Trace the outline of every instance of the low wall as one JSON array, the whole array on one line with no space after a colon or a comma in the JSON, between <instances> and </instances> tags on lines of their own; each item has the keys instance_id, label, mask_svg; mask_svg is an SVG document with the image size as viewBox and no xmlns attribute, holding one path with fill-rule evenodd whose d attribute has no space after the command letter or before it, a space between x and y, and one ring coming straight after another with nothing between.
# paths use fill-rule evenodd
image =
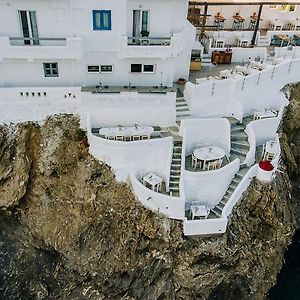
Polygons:
<instances>
[{"instance_id":1,"label":"low wall","mask_svg":"<svg viewBox=\"0 0 300 300\"><path fill-rule=\"evenodd\" d=\"M252 121L248 124L246 130L248 131L250 127L253 131L255 137L256 145L257 146L259 146L265 143L266 141L274 139L275 136L278 128L279 122L280 124L281 118L279 117L275 117L277 118L270 118Z\"/></svg>"},{"instance_id":2,"label":"low wall","mask_svg":"<svg viewBox=\"0 0 300 300\"><path fill-rule=\"evenodd\" d=\"M264 47L245 48L241 47L233 47L232 49L231 47L232 53L232 63L244 63L249 62L256 59L258 56L261 60L265 60L267 57L267 49ZM213 51L226 51L226 48L211 48L209 52L211 56Z\"/></svg>"},{"instance_id":3,"label":"low wall","mask_svg":"<svg viewBox=\"0 0 300 300\"><path fill-rule=\"evenodd\" d=\"M132 173L130 176L133 191L139 201L147 208L153 211L162 213L168 217L172 219L176 219L183 220L185 216L184 217L185 212L184 207L185 207L185 203L184 199L177 197L173 197L152 191L153 190L146 188Z\"/></svg>"},{"instance_id":4,"label":"low wall","mask_svg":"<svg viewBox=\"0 0 300 300\"><path fill-rule=\"evenodd\" d=\"M189 220L185 219L183 223L183 229L184 235L189 236L205 235L210 234L218 234L225 233L226 231L228 221L227 218L219 218L215 219L209 219L193 220Z\"/></svg>"},{"instance_id":5,"label":"low wall","mask_svg":"<svg viewBox=\"0 0 300 300\"><path fill-rule=\"evenodd\" d=\"M235 175L239 171L240 163L239 159L235 159L235 160L224 167L216 170L201 172L193 172L185 170L182 174L185 193L186 203L190 203L194 201L198 201L211 208L215 207L220 201L226 192L228 188L230 183Z\"/></svg>"},{"instance_id":6,"label":"low wall","mask_svg":"<svg viewBox=\"0 0 300 300\"><path fill-rule=\"evenodd\" d=\"M274 65L267 65L265 69L260 72L246 76L236 76L236 78L231 78L219 80L213 78L209 80L204 79L198 80L199 84L197 85L187 82L184 93L184 97L188 103L192 117L225 117L239 115L242 111L245 116L250 115L255 111L261 110L266 108L273 107L277 109L284 102L278 92L288 83L298 82L300 79L300 74L298 71L300 67L300 57L294 60L281 58L274 61ZM241 106L236 112L236 102L239 102Z\"/></svg>"},{"instance_id":7,"label":"low wall","mask_svg":"<svg viewBox=\"0 0 300 300\"><path fill-rule=\"evenodd\" d=\"M60 113L71 113L80 115L81 111L80 107L81 105L81 95L80 88L38 88L34 87L30 88L0 88L0 122L6 123L15 122L37 121L41 122L48 116ZM81 125L85 128L84 121Z\"/></svg>"},{"instance_id":8,"label":"low wall","mask_svg":"<svg viewBox=\"0 0 300 300\"><path fill-rule=\"evenodd\" d=\"M227 218L231 213L233 208L240 199L249 186L252 180L256 175L258 165L253 165L245 175L241 182L240 182L238 186L234 191L232 195L224 207L222 211L222 218Z\"/></svg>"},{"instance_id":9,"label":"low wall","mask_svg":"<svg viewBox=\"0 0 300 300\"><path fill-rule=\"evenodd\" d=\"M136 124L145 125L152 125L165 126L174 125L176 122L176 93L171 92L164 94L145 94L134 92L123 92L119 94L98 94L84 93L82 97L82 110L91 114L92 127L113 126L120 124L125 125L123 126Z\"/></svg>"},{"instance_id":10,"label":"low wall","mask_svg":"<svg viewBox=\"0 0 300 300\"><path fill-rule=\"evenodd\" d=\"M275 53L275 57L289 57L298 58L300 54L300 47L292 46L294 47L275 47L274 51Z\"/></svg>"}]
</instances>

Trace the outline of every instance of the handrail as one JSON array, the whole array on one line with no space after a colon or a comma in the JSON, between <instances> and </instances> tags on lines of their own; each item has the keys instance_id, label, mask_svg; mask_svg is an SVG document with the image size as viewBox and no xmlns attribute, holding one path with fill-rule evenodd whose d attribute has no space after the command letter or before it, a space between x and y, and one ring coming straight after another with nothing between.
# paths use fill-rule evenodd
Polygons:
<instances>
[{"instance_id":1,"label":"handrail","mask_svg":"<svg viewBox=\"0 0 300 300\"><path fill-rule=\"evenodd\" d=\"M170 46L171 44L171 37L127 37L128 45L141 46Z\"/></svg>"},{"instance_id":2,"label":"handrail","mask_svg":"<svg viewBox=\"0 0 300 300\"><path fill-rule=\"evenodd\" d=\"M66 41L66 38L45 38L35 37L37 38L33 37L34 38L28 37L9 37L9 40L12 41L20 41L18 40L23 41Z\"/></svg>"}]
</instances>

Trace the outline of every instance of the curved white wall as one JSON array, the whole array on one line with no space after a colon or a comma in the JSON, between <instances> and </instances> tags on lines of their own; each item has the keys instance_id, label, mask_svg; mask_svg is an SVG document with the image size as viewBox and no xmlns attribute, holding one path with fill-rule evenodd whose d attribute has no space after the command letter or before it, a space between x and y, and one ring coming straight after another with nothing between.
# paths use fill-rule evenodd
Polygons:
<instances>
[{"instance_id":1,"label":"curved white wall","mask_svg":"<svg viewBox=\"0 0 300 300\"><path fill-rule=\"evenodd\" d=\"M240 163L239 159L235 159L234 161L222 168L217 170L208 171L202 172L191 172L186 170L182 173L185 192L186 199L186 203L190 203L193 201L199 201L210 208L212 208L218 204L226 192L230 183L235 175L239 171Z\"/></svg>"},{"instance_id":2,"label":"curved white wall","mask_svg":"<svg viewBox=\"0 0 300 300\"><path fill-rule=\"evenodd\" d=\"M173 143L173 139L170 137L159 139L139 141L130 142L112 141L95 136L88 129L88 137L90 145L90 153L96 158L106 163L114 169L118 181L126 181L130 173L134 173L137 175L141 175L153 172L162 177L168 186L170 173L170 166L172 157Z\"/></svg>"},{"instance_id":3,"label":"curved white wall","mask_svg":"<svg viewBox=\"0 0 300 300\"><path fill-rule=\"evenodd\" d=\"M180 128L180 134L183 138L183 147L185 156L190 155L197 146L216 146L220 147L225 151L226 155L229 155L231 146L230 141L230 124L228 120L224 118L211 118L207 119L188 119L182 120Z\"/></svg>"},{"instance_id":4,"label":"curved white wall","mask_svg":"<svg viewBox=\"0 0 300 300\"><path fill-rule=\"evenodd\" d=\"M184 206L185 208L185 203L184 199L177 197L173 197L160 193L155 192L150 189L145 187L132 173L130 177L133 190L134 193L138 199L145 207L154 211L159 212L164 214L168 217L174 219L178 219L183 220L185 213Z\"/></svg>"}]
</instances>

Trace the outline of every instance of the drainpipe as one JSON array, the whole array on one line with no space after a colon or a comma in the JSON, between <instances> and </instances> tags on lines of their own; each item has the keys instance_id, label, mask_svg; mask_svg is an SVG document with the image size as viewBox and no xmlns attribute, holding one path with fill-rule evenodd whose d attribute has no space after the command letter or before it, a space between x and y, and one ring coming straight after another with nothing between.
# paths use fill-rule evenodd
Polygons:
<instances>
[{"instance_id":1,"label":"drainpipe","mask_svg":"<svg viewBox=\"0 0 300 300\"><path fill-rule=\"evenodd\" d=\"M261 17L261 15L263 7L263 3L261 3L259 7L259 13L258 11L257 21L255 27L255 28L251 42L251 46L252 44L254 47L255 43L255 42L258 30L259 30L259 25Z\"/></svg>"},{"instance_id":2,"label":"drainpipe","mask_svg":"<svg viewBox=\"0 0 300 300\"><path fill-rule=\"evenodd\" d=\"M201 29L200 40L202 40L205 30L206 20L206 18L208 10L208 4L206 1L204 4L204 12L202 25Z\"/></svg>"}]
</instances>

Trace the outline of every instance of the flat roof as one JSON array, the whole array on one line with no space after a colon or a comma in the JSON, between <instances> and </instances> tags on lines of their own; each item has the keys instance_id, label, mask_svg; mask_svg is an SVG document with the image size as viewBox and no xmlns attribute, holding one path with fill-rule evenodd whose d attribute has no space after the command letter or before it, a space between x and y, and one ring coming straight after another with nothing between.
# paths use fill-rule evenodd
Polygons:
<instances>
[{"instance_id":1,"label":"flat roof","mask_svg":"<svg viewBox=\"0 0 300 300\"><path fill-rule=\"evenodd\" d=\"M272 0L251 0L253 1L245 0L229 0L225 2L224 0L224 2L220 0L193 0L189 2L192 4L206 4L204 3L215 5L248 5L267 4L273 4L277 5L290 4L300 4L300 1L298 0L280 1L281 0L276 1Z\"/></svg>"}]
</instances>

